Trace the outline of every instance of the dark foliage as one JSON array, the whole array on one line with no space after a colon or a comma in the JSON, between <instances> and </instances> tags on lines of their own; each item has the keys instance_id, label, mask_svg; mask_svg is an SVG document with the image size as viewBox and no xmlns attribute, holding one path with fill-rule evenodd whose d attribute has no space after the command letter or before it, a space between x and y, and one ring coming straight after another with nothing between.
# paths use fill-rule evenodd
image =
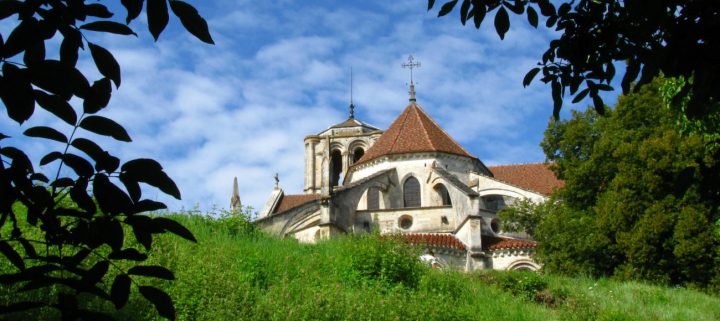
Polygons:
<instances>
[{"instance_id":1,"label":"dark foliage","mask_svg":"<svg viewBox=\"0 0 720 321\"><path fill-rule=\"evenodd\" d=\"M681 88L675 96L676 101L693 94L684 110L688 116L702 118L717 109L720 91L720 63L716 57L720 56L720 2L711 0L658 0L654 1L584 0L561 1L539 0L452 0L441 6L438 16L444 16L451 12L460 1L460 20L463 25L472 20L476 28L494 11L494 26L500 38L504 39L510 25L508 11L518 15L526 15L529 24L537 29L539 23L538 12L546 18L545 26L560 32L560 37L550 42L537 67L530 70L522 81L524 86L528 86L538 73L542 72L542 82L551 84L555 118L559 115L564 95L573 96L573 103L580 101L587 96L591 97L596 111L602 115L605 110L599 92L613 90L610 84L616 75L615 62L625 62L626 66L621 85L624 93L628 93L633 83L643 86L659 75L692 79ZM428 10L432 9L436 1L428 0Z\"/></svg>"},{"instance_id":2,"label":"dark foliage","mask_svg":"<svg viewBox=\"0 0 720 321\"><path fill-rule=\"evenodd\" d=\"M561 201L548 213L544 213L535 235L541 243L538 255L546 269L555 272L647 280L658 283L712 287L720 281L720 270L716 267L720 257L720 236L714 223L720 219L720 166L717 148L708 148L712 142L705 135L694 133L682 134L678 129L678 112L662 102L658 89L665 80L658 80L643 87L638 93L621 97L614 111L608 110L608 117L599 117L594 111L574 112L570 120L558 122L552 121L548 127L542 145L558 176L567 183L556 195Z\"/></svg>"},{"instance_id":3,"label":"dark foliage","mask_svg":"<svg viewBox=\"0 0 720 321\"><path fill-rule=\"evenodd\" d=\"M58 168L55 178L36 172L33 163L21 146L13 147L11 138L0 132L0 253L15 266L14 271L0 271L0 285L20 291L45 291L56 295L46 300L28 301L0 307L0 314L40 308L58 310L63 320L106 319L110 316L84 309L79 296L88 294L112 302L117 309L127 304L133 285L154 305L161 316L174 320L174 308L169 296L160 289L139 284L135 276L174 279L173 273L163 267L141 265L152 247L153 235L168 232L195 242L191 232L175 221L160 217L149 217L141 213L166 208L163 203L141 198L141 182L179 199L179 189L157 162L151 159L136 159L120 164L120 160L91 139L80 137L86 131L126 142L132 140L121 124L97 114L108 105L113 88L121 85L120 66L110 51L91 41L94 32L138 36L128 25L141 14L145 0L121 0L127 14L124 23L112 20L114 14L101 2L80 0L46 1L35 0L25 1L3 0L0 4L0 19L15 26L8 35L0 35L0 96L9 118L21 125L33 116L36 106L46 110L68 125L65 129L37 125L24 131L25 136L42 140L59 148L39 159L39 165L52 164ZM169 7L188 31L205 43L213 43L205 21L191 5L181 1L169 0ZM168 22L168 0L147 0L146 10L150 32L156 40ZM81 53L92 58L102 78L91 82L76 66ZM126 247L124 224L144 249ZM135 261L138 265L124 271L114 262ZM59 60L48 59L47 50L59 50ZM73 170L73 175L61 177L63 165ZM49 41L59 37L59 48Z\"/></svg>"}]
</instances>

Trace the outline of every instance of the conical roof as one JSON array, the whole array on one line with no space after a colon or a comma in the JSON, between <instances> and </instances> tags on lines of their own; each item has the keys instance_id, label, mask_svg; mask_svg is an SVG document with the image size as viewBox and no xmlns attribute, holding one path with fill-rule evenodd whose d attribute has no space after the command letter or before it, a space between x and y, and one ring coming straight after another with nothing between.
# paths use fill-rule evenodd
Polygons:
<instances>
[{"instance_id":1,"label":"conical roof","mask_svg":"<svg viewBox=\"0 0 720 321\"><path fill-rule=\"evenodd\" d=\"M373 145L356 164L363 163L384 156L396 154L427 152L441 152L475 158L450 137L447 133L414 102L411 102L390 126L378 139Z\"/></svg>"}]
</instances>

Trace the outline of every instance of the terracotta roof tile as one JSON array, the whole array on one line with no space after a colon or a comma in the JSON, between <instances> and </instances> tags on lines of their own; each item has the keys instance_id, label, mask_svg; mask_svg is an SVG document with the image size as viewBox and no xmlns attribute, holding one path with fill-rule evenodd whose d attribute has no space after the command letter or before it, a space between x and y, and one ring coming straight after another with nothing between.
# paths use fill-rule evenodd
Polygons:
<instances>
[{"instance_id":1,"label":"terracotta roof tile","mask_svg":"<svg viewBox=\"0 0 720 321\"><path fill-rule=\"evenodd\" d=\"M496 179L506 182L519 187L527 189L546 195L552 194L553 190L564 186L564 181L558 179L549 167L551 165L544 163L531 163L529 164L505 165L494 166L488 167Z\"/></svg>"},{"instance_id":2,"label":"terracotta roof tile","mask_svg":"<svg viewBox=\"0 0 720 321\"><path fill-rule=\"evenodd\" d=\"M538 243L534 241L515 239L507 238L503 237L487 236L482 236L482 248L485 250L499 250L503 249L524 248L533 248L537 247Z\"/></svg>"},{"instance_id":3,"label":"terracotta roof tile","mask_svg":"<svg viewBox=\"0 0 720 321\"><path fill-rule=\"evenodd\" d=\"M407 233L405 234L400 234L401 239L402 238L410 244L427 246L437 248L441 248L462 250L466 250L466 246L451 234L425 234Z\"/></svg>"},{"instance_id":4,"label":"terracotta roof tile","mask_svg":"<svg viewBox=\"0 0 720 321\"><path fill-rule=\"evenodd\" d=\"M456 142L434 121L415 103L411 103L405 109L365 154L356 164L364 163L373 159L388 155L421 152L442 152L475 158L465 150Z\"/></svg>"},{"instance_id":5,"label":"terracotta roof tile","mask_svg":"<svg viewBox=\"0 0 720 321\"><path fill-rule=\"evenodd\" d=\"M320 194L298 194L294 195L290 194L291 195L283 195L279 203L276 207L273 213L279 213L304 204L318 199L320 198Z\"/></svg>"}]
</instances>

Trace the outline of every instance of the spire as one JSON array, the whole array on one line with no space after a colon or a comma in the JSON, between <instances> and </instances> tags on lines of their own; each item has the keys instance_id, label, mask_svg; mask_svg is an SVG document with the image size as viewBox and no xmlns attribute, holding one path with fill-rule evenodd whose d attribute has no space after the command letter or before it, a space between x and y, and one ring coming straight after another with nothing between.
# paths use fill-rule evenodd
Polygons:
<instances>
[{"instance_id":1,"label":"spire","mask_svg":"<svg viewBox=\"0 0 720 321\"><path fill-rule=\"evenodd\" d=\"M354 119L354 111L355 107L353 101L353 75L352 68L351 66L350 73L350 98L349 113L349 117L350 119Z\"/></svg>"},{"instance_id":2,"label":"spire","mask_svg":"<svg viewBox=\"0 0 720 321\"><path fill-rule=\"evenodd\" d=\"M415 62L412 54L411 53L408 57L408 62L406 63L401 64L401 67L410 69L410 89L409 93L410 95L409 100L410 102L414 102L416 101L414 84L413 79L413 70L414 68L418 68L421 66L420 62Z\"/></svg>"},{"instance_id":3,"label":"spire","mask_svg":"<svg viewBox=\"0 0 720 321\"><path fill-rule=\"evenodd\" d=\"M237 177L234 177L233 186L233 190L230 203L230 208L232 212L234 212L240 210L241 206L242 206L239 194L239 191Z\"/></svg>"}]
</instances>

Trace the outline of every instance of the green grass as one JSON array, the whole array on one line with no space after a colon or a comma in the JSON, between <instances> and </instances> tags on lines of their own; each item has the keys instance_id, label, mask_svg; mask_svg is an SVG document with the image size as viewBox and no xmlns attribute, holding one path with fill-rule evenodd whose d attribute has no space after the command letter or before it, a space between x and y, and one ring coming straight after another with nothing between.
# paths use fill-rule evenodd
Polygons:
<instances>
[{"instance_id":1,"label":"green grass","mask_svg":"<svg viewBox=\"0 0 720 321\"><path fill-rule=\"evenodd\" d=\"M373 236L340 238L313 245L299 244L291 239L279 239L254 232L240 219L212 219L197 215L172 215L194 233L199 242L195 244L170 235L156 238L153 253L146 264L162 264L176 273L176 281L146 281L162 288L173 298L178 320L523 320L720 320L720 298L690 289L661 287L639 283L519 273L486 272L478 273L445 272L432 270L418 264L416 249L390 239ZM160 320L153 307L135 291L126 307L116 312L110 303L97 301L85 302L88 307L108 311L121 320ZM9 289L0 289L0 303L6 304L20 298ZM35 319L54 319L56 315L48 314L14 315L9 319L23 319L31 315ZM8 268L8 262L2 262L0 268Z\"/></svg>"}]
</instances>

